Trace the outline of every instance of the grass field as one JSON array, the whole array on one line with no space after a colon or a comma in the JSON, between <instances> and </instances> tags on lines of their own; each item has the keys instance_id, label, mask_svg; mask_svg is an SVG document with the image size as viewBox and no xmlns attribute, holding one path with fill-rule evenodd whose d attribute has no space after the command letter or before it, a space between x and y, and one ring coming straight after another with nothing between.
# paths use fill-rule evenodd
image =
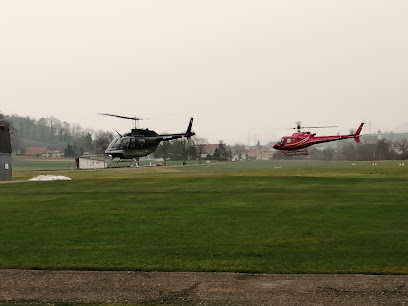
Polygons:
<instances>
[{"instance_id":1,"label":"grass field","mask_svg":"<svg viewBox=\"0 0 408 306\"><path fill-rule=\"evenodd\" d=\"M347 162L283 161L248 161L248 162L202 165L191 165L184 167L160 167L111 169L95 171L16 171L13 180L22 181L40 174L56 174L69 176L73 181L27 182L0 185L0 268L67 269L169 271L226 271L272 273L353 273L408 274L408 166L400 167L397 162L359 163L355 166Z\"/></svg>"},{"instance_id":2,"label":"grass field","mask_svg":"<svg viewBox=\"0 0 408 306\"><path fill-rule=\"evenodd\" d=\"M56 159L50 160L38 158L27 159L15 157L13 157L13 172L28 171L51 170L68 170L76 168L75 159L59 159L61 160Z\"/></svg>"}]
</instances>

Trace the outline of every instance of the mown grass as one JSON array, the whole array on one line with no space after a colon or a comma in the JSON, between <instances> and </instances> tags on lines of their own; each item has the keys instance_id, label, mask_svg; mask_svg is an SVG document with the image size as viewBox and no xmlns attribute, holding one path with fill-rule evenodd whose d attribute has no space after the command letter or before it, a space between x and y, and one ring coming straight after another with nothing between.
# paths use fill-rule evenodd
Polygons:
<instances>
[{"instance_id":1,"label":"mown grass","mask_svg":"<svg viewBox=\"0 0 408 306\"><path fill-rule=\"evenodd\" d=\"M59 170L63 169L67 170L76 168L75 161L74 159L59 159L49 160L41 158L23 159L24 158L13 157L12 162L14 172L25 171L51 170Z\"/></svg>"},{"instance_id":2,"label":"mown grass","mask_svg":"<svg viewBox=\"0 0 408 306\"><path fill-rule=\"evenodd\" d=\"M0 185L0 268L66 269L167 271L221 271L275 273L355 273L408 274L408 210L407 169L394 163L381 163L377 167L365 162L352 167L350 163L326 163L312 164L299 161L280 168L271 162L247 164L229 163L225 164L179 167L159 167L132 169L113 169L97 171L68 171L55 173L71 177L73 181L27 182ZM39 172L17 172L14 179L20 181L39 174Z\"/></svg>"}]
</instances>

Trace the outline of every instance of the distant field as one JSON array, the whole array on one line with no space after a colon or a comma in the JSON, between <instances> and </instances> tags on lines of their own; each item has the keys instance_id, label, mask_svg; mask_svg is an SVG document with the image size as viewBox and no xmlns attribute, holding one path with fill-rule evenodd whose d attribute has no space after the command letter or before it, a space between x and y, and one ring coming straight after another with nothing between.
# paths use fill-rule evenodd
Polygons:
<instances>
[{"instance_id":1,"label":"distant field","mask_svg":"<svg viewBox=\"0 0 408 306\"><path fill-rule=\"evenodd\" d=\"M13 179L19 181L41 174L68 175L73 181L27 182L0 185L0 268L70 269L168 271L227 271L273 273L357 273L408 274L408 165L400 167L397 162L378 162L377 166L368 163L299 161L248 161L237 163L225 163L181 166L133 168L78 171L16 171Z\"/></svg>"},{"instance_id":2,"label":"distant field","mask_svg":"<svg viewBox=\"0 0 408 306\"><path fill-rule=\"evenodd\" d=\"M252 160L236 162L222 162L212 161L208 164L203 159L200 165L198 161L187 161L188 167L183 167L183 171L196 171L197 169L188 166L198 166L203 170L207 171L242 170L253 170L272 169L287 168L306 169L313 168L346 166L344 169L349 172L348 168L354 164L358 167L367 166L371 167L373 162L330 161L310 160ZM76 169L75 159L57 159L25 158L13 157L13 170L16 172L26 171L67 170ZM134 162L124 162L118 163L108 160L108 166L114 168L126 168L130 166L134 167ZM397 167L402 161L380 161L378 165L389 167ZM158 163L163 164L162 160L158 161L154 160L141 160L140 164L145 167ZM182 161L168 161L167 165L171 167L178 167L182 165ZM408 168L408 161L406 164Z\"/></svg>"},{"instance_id":3,"label":"distant field","mask_svg":"<svg viewBox=\"0 0 408 306\"><path fill-rule=\"evenodd\" d=\"M76 167L74 159L51 159L33 158L29 158L31 159L25 158L13 157L12 161L13 165L13 172L26 171L51 170L60 170L75 169Z\"/></svg>"}]
</instances>

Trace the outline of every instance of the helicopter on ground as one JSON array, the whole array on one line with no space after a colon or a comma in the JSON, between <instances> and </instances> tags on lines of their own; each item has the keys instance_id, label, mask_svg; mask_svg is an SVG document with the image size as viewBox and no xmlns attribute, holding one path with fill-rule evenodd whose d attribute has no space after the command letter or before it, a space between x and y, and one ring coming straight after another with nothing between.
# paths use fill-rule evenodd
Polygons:
<instances>
[{"instance_id":1,"label":"helicopter on ground","mask_svg":"<svg viewBox=\"0 0 408 306\"><path fill-rule=\"evenodd\" d=\"M122 135L117 132L120 135L112 140L105 151L105 154L112 159L119 158L119 161L127 160L131 160L135 161L138 167L139 158L150 154L154 152L162 141L167 141L181 138L185 138L188 140L196 134L192 130L193 118L190 119L186 133L166 134L158 134L154 131L147 128L145 129L138 128L137 122L143 118L133 117L129 117L110 114L103 113L99 115L111 116L119 118L132 120L134 123L134 128L132 128L131 132Z\"/></svg>"},{"instance_id":2,"label":"helicopter on ground","mask_svg":"<svg viewBox=\"0 0 408 306\"><path fill-rule=\"evenodd\" d=\"M317 144L326 142L330 142L340 140L352 138L358 143L360 142L360 134L364 124L362 122L356 132L347 135L327 136L315 136L315 133L307 132L302 132L301 129L308 128L319 128L334 127L336 126L314 127L302 127L299 121L296 127L292 129L297 129L297 133L293 133L292 136L288 136L282 137L282 139L273 146L273 148L281 151L285 154L289 156L304 155L308 155L307 147Z\"/></svg>"}]
</instances>

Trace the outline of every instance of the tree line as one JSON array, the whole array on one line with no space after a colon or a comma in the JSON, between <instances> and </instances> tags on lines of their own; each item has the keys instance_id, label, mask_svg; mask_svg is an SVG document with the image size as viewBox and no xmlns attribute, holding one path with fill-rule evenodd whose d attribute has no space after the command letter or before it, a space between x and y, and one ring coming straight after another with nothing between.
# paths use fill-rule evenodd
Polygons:
<instances>
[{"instance_id":1,"label":"tree line","mask_svg":"<svg viewBox=\"0 0 408 306\"><path fill-rule=\"evenodd\" d=\"M207 160L213 160L226 161L231 159L232 155L230 147L226 145L223 141L219 141L219 143L214 153L210 155L205 153L204 154L205 145L208 144L208 140L205 138L196 137L194 140L184 140L166 141L161 143L153 154L155 158L163 158L164 162L169 159L174 160L197 160L200 164L203 156Z\"/></svg>"},{"instance_id":2,"label":"tree line","mask_svg":"<svg viewBox=\"0 0 408 306\"><path fill-rule=\"evenodd\" d=\"M54 117L36 119L28 117L22 117L15 115L7 116L0 113L0 125L4 125L10 127L13 152L21 152L24 147L24 140L33 140L45 144L49 147L62 150L64 153L65 157L79 157L86 153L91 154L103 154L109 144L115 136L113 132L100 130L96 131L91 129L85 128L78 124L71 124L60 120ZM197 156L201 151L196 149L196 144L202 145L209 142L204 138L197 138L196 142L187 142L183 140L167 141L161 143L154 155L157 158L179 160L200 159L201 157ZM225 152L224 145L220 145L220 152ZM220 159L226 156L218 154Z\"/></svg>"},{"instance_id":3,"label":"tree line","mask_svg":"<svg viewBox=\"0 0 408 306\"><path fill-rule=\"evenodd\" d=\"M57 118L52 117L36 119L29 117L21 117L17 115L6 116L0 113L0 124L5 125L10 127L13 151L20 152L24 147L24 141L31 140L46 144L49 147L65 151L65 157L77 157L87 152L93 154L102 154L114 136L113 132L100 130L96 131L89 129L84 129L80 124L71 124L67 122L63 122Z\"/></svg>"},{"instance_id":4,"label":"tree line","mask_svg":"<svg viewBox=\"0 0 408 306\"><path fill-rule=\"evenodd\" d=\"M20 152L23 148L23 141L28 139L48 144L49 147L56 148L64 151L66 157L79 157L85 153L94 154L103 154L109 143L115 136L113 132L84 128L78 124L71 124L60 120L54 117L36 119L14 115L9 116L3 115L0 111L0 124L10 127L13 152ZM309 147L309 157L294 157L298 158L305 158L329 160L375 160L408 159L408 142L407 138L394 139L396 135L390 138L364 140L358 144L351 141L340 142L336 145L328 146L321 150L314 146ZM154 154L154 157L159 158L177 160L200 160L203 156L203 149L208 142L205 138L194 137L194 142L190 143L183 140L179 140L161 143ZM245 153L245 145L237 144L230 147L220 141L218 147L213 155L203 157L207 159L229 160L234 153L241 159ZM274 159L282 159L291 158L280 152L274 152ZM261 148L259 142L256 148Z\"/></svg>"}]
</instances>

